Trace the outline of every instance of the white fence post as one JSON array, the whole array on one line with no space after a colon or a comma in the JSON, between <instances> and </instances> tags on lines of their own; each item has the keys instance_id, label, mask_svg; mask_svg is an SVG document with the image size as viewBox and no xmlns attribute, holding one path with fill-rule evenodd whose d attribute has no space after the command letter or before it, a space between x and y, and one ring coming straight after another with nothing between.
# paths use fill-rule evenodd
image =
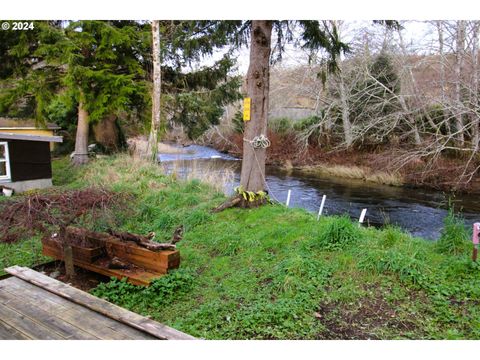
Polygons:
<instances>
[{"instance_id":1,"label":"white fence post","mask_svg":"<svg viewBox=\"0 0 480 360\"><path fill-rule=\"evenodd\" d=\"M326 195L323 195L320 207L318 213L317 218L317 222L322 214L326 198Z\"/></svg>"},{"instance_id":2,"label":"white fence post","mask_svg":"<svg viewBox=\"0 0 480 360\"><path fill-rule=\"evenodd\" d=\"M359 224L362 224L364 221L367 210L368 209L364 208L361 213L359 220Z\"/></svg>"},{"instance_id":3,"label":"white fence post","mask_svg":"<svg viewBox=\"0 0 480 360\"><path fill-rule=\"evenodd\" d=\"M291 190L288 190L287 198L286 203L286 207L290 207L289 206L291 195Z\"/></svg>"}]
</instances>

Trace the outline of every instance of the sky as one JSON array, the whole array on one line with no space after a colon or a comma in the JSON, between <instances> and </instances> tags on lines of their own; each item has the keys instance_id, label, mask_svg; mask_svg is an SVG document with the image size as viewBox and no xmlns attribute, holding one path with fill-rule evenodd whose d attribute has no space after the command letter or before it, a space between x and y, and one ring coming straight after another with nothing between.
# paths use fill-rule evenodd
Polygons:
<instances>
[{"instance_id":1,"label":"sky","mask_svg":"<svg viewBox=\"0 0 480 360\"><path fill-rule=\"evenodd\" d=\"M405 43L411 48L421 52L430 52L435 44L435 34L432 33L432 29L426 21L406 21L401 23L404 28L402 31ZM380 25L372 25L372 21L368 20L351 20L345 22L345 29L341 34L343 41L350 43L355 40L356 33L360 29L366 27L379 30ZM308 60L306 53L300 49L296 48L292 45L286 45L286 51L283 55L283 61L278 65L292 67L307 64ZM249 49L245 47L236 52L237 58L238 74L245 75L248 69L249 61ZM196 64L196 67L201 66L209 66L223 55L223 51L219 51L210 58L206 58L201 64Z\"/></svg>"}]
</instances>

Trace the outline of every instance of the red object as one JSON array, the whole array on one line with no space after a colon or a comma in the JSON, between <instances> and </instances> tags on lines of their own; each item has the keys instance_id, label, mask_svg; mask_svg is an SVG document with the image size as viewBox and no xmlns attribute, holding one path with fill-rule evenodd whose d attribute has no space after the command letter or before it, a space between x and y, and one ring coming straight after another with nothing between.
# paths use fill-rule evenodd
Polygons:
<instances>
[{"instance_id":1,"label":"red object","mask_svg":"<svg viewBox=\"0 0 480 360\"><path fill-rule=\"evenodd\" d=\"M473 234L472 239L473 245L472 260L475 261L477 260L478 251L480 232L480 223L474 223L473 226Z\"/></svg>"},{"instance_id":2,"label":"red object","mask_svg":"<svg viewBox=\"0 0 480 360\"><path fill-rule=\"evenodd\" d=\"M479 244L480 230L480 223L474 223L473 226L473 234L472 241L474 245L478 245Z\"/></svg>"}]
</instances>

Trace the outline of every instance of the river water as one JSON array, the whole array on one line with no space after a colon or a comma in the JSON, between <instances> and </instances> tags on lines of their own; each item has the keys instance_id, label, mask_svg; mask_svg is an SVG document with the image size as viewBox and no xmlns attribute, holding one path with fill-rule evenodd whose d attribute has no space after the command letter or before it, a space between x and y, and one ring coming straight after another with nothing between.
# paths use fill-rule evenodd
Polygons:
<instances>
[{"instance_id":1,"label":"river water","mask_svg":"<svg viewBox=\"0 0 480 360\"><path fill-rule=\"evenodd\" d=\"M470 227L473 222L480 221L480 198L466 194L453 195L437 191L388 186L361 181L331 177L316 177L296 171L287 171L272 167L267 167L266 172L267 188L271 196L282 203L286 201L288 190L291 190L290 207L301 207L317 214L323 195L327 195L323 215L347 214L353 219L358 219L363 208L367 209L365 223L372 226L382 226L386 224L396 225L413 235L432 240L438 239L443 225L443 220L447 213L449 197L454 204L456 210L460 210L465 219L466 225ZM181 178L197 174L209 175L228 180L223 190L228 194L233 193L233 188L239 185L241 161L205 146L193 145L182 148L186 154L160 154L158 159L167 172L175 171Z\"/></svg>"}]
</instances>

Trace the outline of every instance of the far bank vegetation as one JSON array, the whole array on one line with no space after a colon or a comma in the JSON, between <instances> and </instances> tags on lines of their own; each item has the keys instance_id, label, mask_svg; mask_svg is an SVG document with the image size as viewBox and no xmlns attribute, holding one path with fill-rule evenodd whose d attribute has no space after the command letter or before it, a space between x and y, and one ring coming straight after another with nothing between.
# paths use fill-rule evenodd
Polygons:
<instances>
[{"instance_id":1,"label":"far bank vegetation","mask_svg":"<svg viewBox=\"0 0 480 360\"><path fill-rule=\"evenodd\" d=\"M350 22L337 22L342 37L354 39L350 44L350 52L339 62L340 72L331 75L323 64L321 54L308 54L311 61L292 61L274 66L271 75L271 94L269 114L269 129L272 146L268 153L270 163L291 166L317 165L317 170L321 172L397 185L404 183L450 189L465 190L475 183L480 167L479 144L479 99L478 78L479 72L478 43L479 21L434 21L422 23L426 33L422 39L418 32L415 39L406 38L406 29L396 29L368 25L354 28ZM204 140L228 151L239 154L242 146L242 123L238 107L231 106L221 125L213 127L204 136Z\"/></svg>"}]
</instances>

